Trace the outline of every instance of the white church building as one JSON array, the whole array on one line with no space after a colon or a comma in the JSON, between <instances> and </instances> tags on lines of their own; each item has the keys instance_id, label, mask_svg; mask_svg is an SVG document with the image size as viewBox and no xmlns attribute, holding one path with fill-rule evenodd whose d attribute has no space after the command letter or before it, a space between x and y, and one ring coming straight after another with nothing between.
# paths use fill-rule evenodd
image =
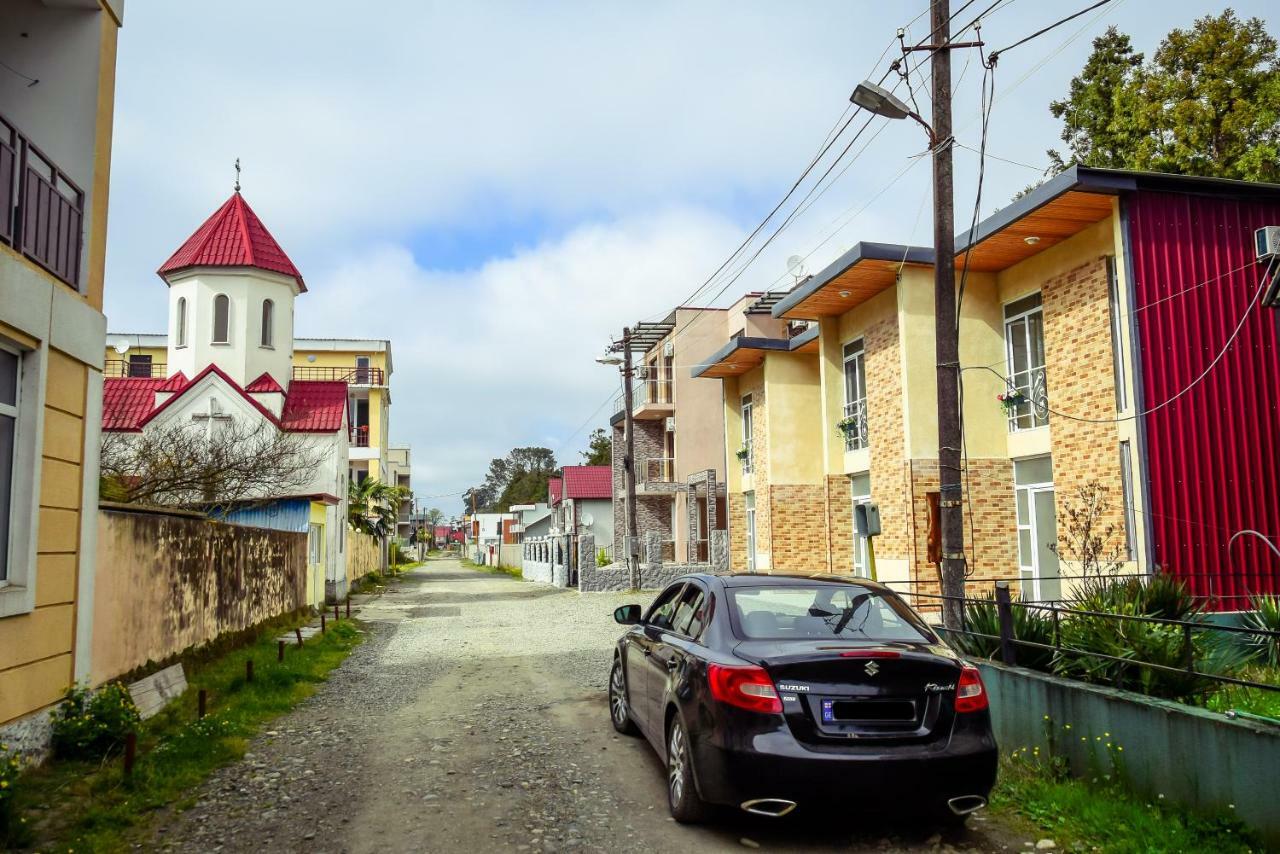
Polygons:
<instances>
[{"instance_id":1,"label":"white church building","mask_svg":"<svg viewBox=\"0 0 1280 854\"><path fill-rule=\"evenodd\" d=\"M211 432L231 422L301 435L319 460L309 484L295 495L254 495L255 499L270 499L282 526L309 534L308 596L313 605L344 597L347 591L346 553L348 452L347 385L342 381L293 380L294 299L307 291L302 276L237 190L157 271L168 287L167 377L112 377L104 381L103 432L140 434L172 424L196 424Z\"/></svg>"}]
</instances>

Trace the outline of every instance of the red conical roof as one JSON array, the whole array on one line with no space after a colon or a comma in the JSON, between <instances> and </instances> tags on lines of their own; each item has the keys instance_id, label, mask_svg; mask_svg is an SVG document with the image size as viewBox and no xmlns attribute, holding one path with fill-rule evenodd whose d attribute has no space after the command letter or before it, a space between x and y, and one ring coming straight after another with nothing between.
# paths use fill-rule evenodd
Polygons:
<instances>
[{"instance_id":1,"label":"red conical roof","mask_svg":"<svg viewBox=\"0 0 1280 854\"><path fill-rule=\"evenodd\" d=\"M161 276L193 267L252 267L282 274L293 278L297 281L300 291L307 291L302 277L283 250L240 194L236 192L211 216L196 231L157 271Z\"/></svg>"}]
</instances>

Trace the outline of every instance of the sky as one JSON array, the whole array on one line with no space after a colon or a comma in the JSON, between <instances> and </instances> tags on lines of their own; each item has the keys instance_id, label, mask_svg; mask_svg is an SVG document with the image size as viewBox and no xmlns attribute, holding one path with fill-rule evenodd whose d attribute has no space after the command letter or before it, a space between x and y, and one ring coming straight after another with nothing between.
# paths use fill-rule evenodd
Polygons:
<instances>
[{"instance_id":1,"label":"sky","mask_svg":"<svg viewBox=\"0 0 1280 854\"><path fill-rule=\"evenodd\" d=\"M899 26L911 44L927 35L928 0L835 2L459 3L384 0L369 5L312 0L225 0L216 4L129 0L119 43L105 309L111 332L164 332L167 296L155 270L232 192L234 159L241 158L243 194L302 272L309 289L296 304L297 336L390 338L393 351L391 440L412 447L414 491L425 505L460 512L459 492L482 480L490 459L524 444L550 447L562 464L578 463L591 428L607 426L619 374L593 361L628 322L659 318L694 294L790 187L846 112L850 91L863 78L879 79L896 53ZM876 119L788 228L714 300L722 306L747 291L790 287L785 259L797 254L814 273L859 240L921 244L930 238L930 175L922 132L910 123ZM1199 2L1134 0L1116 0L1002 56L997 66L981 212L985 217L1038 177L1061 131L1047 104L1065 95L1097 35L1114 23L1149 55L1168 31L1225 7ZM981 38L1000 48L1087 5L1007 0L983 20ZM956 141L976 149L982 70L972 50L953 58ZM971 217L977 183L977 155L963 147L955 151L957 225ZM1266 2L1233 3L1240 16L1266 16ZM921 109L928 116L928 78L911 77ZM728 283L722 278L694 302L703 305ZM990 3L980 0L956 18L963 23ZM863 123L859 116L832 153Z\"/></svg>"}]
</instances>

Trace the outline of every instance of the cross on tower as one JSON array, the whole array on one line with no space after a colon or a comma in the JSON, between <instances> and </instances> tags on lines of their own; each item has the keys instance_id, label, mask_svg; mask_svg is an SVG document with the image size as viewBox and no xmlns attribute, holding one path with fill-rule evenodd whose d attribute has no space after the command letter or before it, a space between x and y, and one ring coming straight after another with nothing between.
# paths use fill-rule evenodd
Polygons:
<instances>
[{"instance_id":1,"label":"cross on tower","mask_svg":"<svg viewBox=\"0 0 1280 854\"><path fill-rule=\"evenodd\" d=\"M234 192L239 193L241 188L240 183L240 174L241 170L239 158L237 156L234 166L236 174L236 177L234 185Z\"/></svg>"},{"instance_id":2,"label":"cross on tower","mask_svg":"<svg viewBox=\"0 0 1280 854\"><path fill-rule=\"evenodd\" d=\"M208 410L204 413L193 413L191 417L194 422L204 422L206 439L212 439L216 424L220 422L227 423L233 420L230 414L223 413L216 398L210 397L208 401Z\"/></svg>"}]
</instances>

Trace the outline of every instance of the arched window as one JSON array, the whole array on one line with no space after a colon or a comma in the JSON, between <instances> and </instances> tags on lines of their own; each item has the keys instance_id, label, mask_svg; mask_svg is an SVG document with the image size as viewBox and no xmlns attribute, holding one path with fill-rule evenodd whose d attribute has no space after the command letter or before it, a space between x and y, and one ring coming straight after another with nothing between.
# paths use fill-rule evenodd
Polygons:
<instances>
[{"instance_id":1,"label":"arched window","mask_svg":"<svg viewBox=\"0 0 1280 854\"><path fill-rule=\"evenodd\" d=\"M267 299L262 302L262 318L260 345L264 347L273 347L273 313L274 305L272 300Z\"/></svg>"},{"instance_id":2,"label":"arched window","mask_svg":"<svg viewBox=\"0 0 1280 854\"><path fill-rule=\"evenodd\" d=\"M214 300L214 310L212 343L219 344L229 344L229 298L224 294L218 294Z\"/></svg>"},{"instance_id":3,"label":"arched window","mask_svg":"<svg viewBox=\"0 0 1280 854\"><path fill-rule=\"evenodd\" d=\"M177 303L176 316L176 347L187 347L187 302L185 297L180 297Z\"/></svg>"}]
</instances>

